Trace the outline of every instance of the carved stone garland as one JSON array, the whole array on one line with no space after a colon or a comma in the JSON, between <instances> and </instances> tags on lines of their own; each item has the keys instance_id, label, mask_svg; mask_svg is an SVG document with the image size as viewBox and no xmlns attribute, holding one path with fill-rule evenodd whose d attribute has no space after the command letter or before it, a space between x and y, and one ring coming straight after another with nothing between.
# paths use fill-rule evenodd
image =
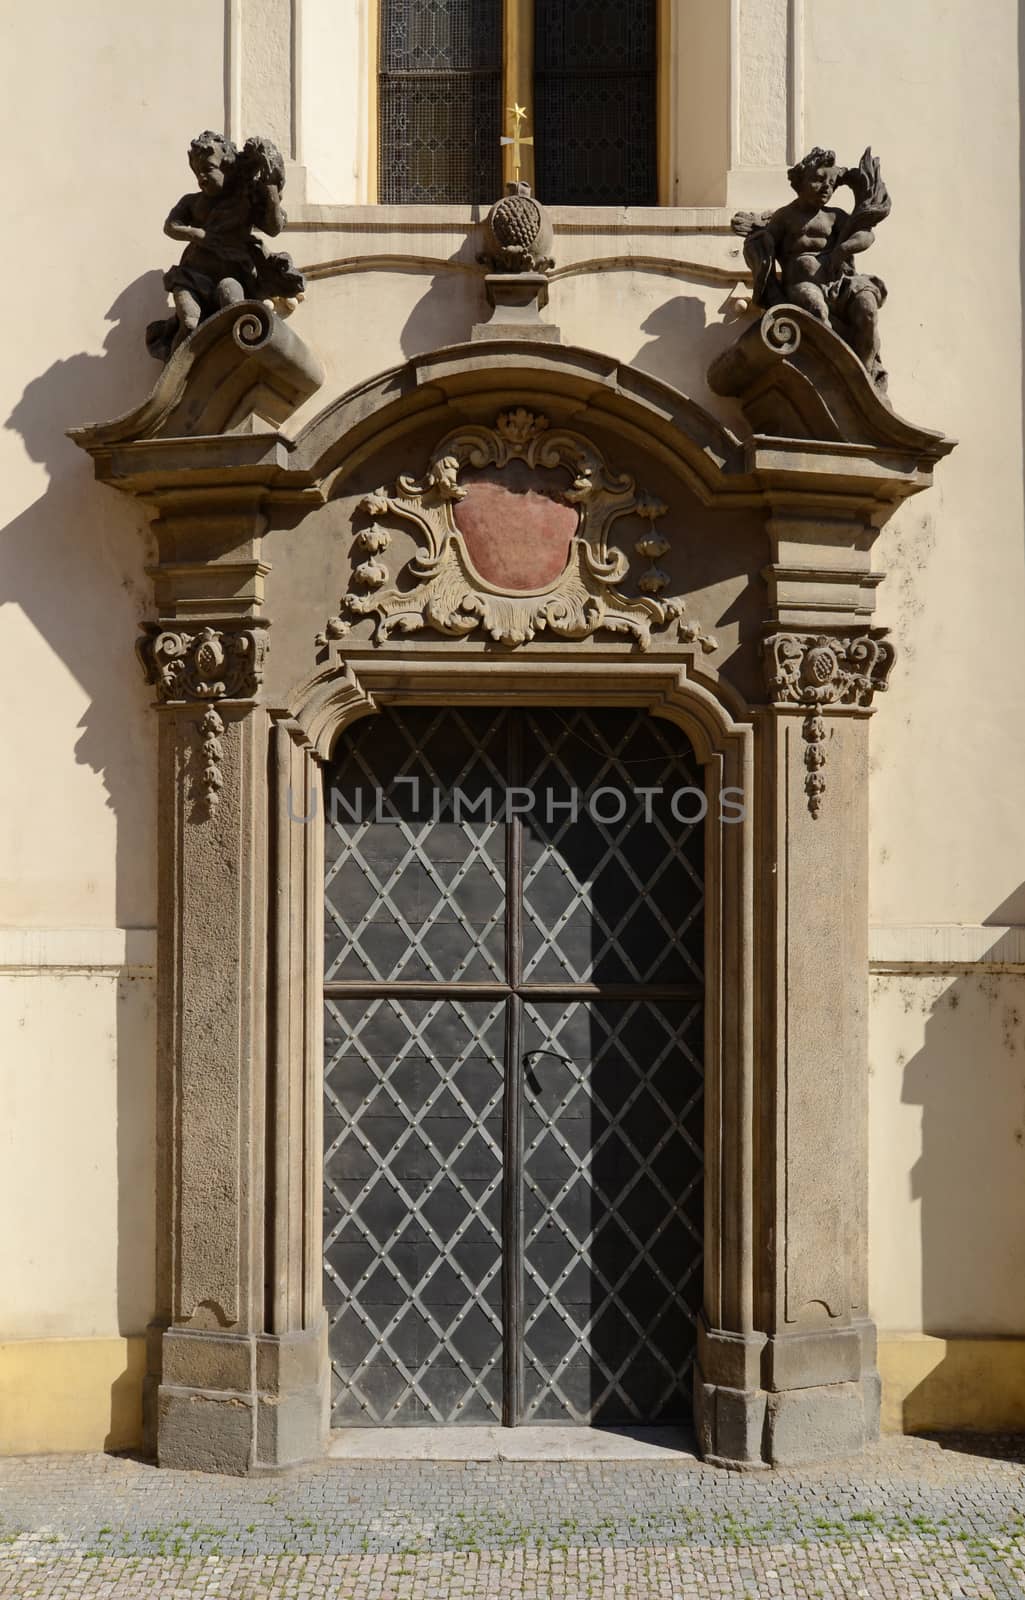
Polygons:
<instances>
[{"instance_id":1,"label":"carved stone garland","mask_svg":"<svg viewBox=\"0 0 1025 1600\"><path fill-rule=\"evenodd\" d=\"M824 770L826 763L826 725L819 708L839 704L870 707L875 691L885 691L895 657L893 646L877 631L849 637L787 633L772 634L763 643L770 696L779 704L800 704L809 708L802 727L807 775L805 784L811 816L819 816L826 785Z\"/></svg>"},{"instance_id":2,"label":"carved stone garland","mask_svg":"<svg viewBox=\"0 0 1025 1600\"><path fill-rule=\"evenodd\" d=\"M356 618L376 617L375 641L428 628L449 636L465 636L479 629L498 643L513 649L546 632L561 638L582 639L602 630L630 635L639 650L648 649L652 628L676 627L679 639L713 652L717 643L686 618L683 598L662 596L670 577L656 562L671 548L654 524L668 509L652 497L638 492L632 476L610 472L598 448L575 433L549 429L548 419L521 408L499 415L494 427L470 426L448 435L436 449L422 481L401 475L393 495L382 489L364 498L359 508L374 521L356 536L353 548L354 570L339 610L316 640L321 647L348 634ZM517 590L486 581L476 568L453 509L471 492L459 479L464 469L504 468L518 460L531 469L568 469L573 482L555 498L577 510L578 518L565 567L554 580L539 588ZM635 553L650 563L637 582L640 594L631 598L618 588L629 575L631 558L609 540L614 523L629 515L649 520L652 531L634 544ZM383 560L393 537L377 518L404 519L422 536L423 544L398 575Z\"/></svg>"},{"instance_id":3,"label":"carved stone garland","mask_svg":"<svg viewBox=\"0 0 1025 1600\"><path fill-rule=\"evenodd\" d=\"M200 766L198 778L194 790L194 798L197 805L211 813L217 809L223 784L222 766L223 760L223 740L226 729L223 720L211 705L204 713L198 725L200 744Z\"/></svg>"},{"instance_id":4,"label":"carved stone garland","mask_svg":"<svg viewBox=\"0 0 1025 1600\"><path fill-rule=\"evenodd\" d=\"M207 701L207 708L197 724L198 747L193 799L198 809L210 815L217 809L223 784L222 773L226 724L211 702L254 698L260 687L267 644L264 633L248 630L227 632L207 626L196 632L162 631L154 624L138 641L137 648L147 679L156 687L159 703Z\"/></svg>"}]
</instances>

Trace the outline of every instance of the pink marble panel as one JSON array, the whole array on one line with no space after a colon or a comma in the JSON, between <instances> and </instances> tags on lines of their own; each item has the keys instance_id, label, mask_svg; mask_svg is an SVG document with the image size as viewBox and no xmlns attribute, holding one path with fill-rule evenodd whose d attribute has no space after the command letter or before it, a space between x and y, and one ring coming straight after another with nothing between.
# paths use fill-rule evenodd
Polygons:
<instances>
[{"instance_id":1,"label":"pink marble panel","mask_svg":"<svg viewBox=\"0 0 1025 1600\"><path fill-rule=\"evenodd\" d=\"M453 504L453 516L475 571L488 583L509 593L541 589L554 584L567 566L571 541L578 530L579 509L560 500L570 481L568 472L558 469L531 468L521 461L513 461L504 468L488 468L460 473L460 482L468 491L465 498Z\"/></svg>"}]
</instances>

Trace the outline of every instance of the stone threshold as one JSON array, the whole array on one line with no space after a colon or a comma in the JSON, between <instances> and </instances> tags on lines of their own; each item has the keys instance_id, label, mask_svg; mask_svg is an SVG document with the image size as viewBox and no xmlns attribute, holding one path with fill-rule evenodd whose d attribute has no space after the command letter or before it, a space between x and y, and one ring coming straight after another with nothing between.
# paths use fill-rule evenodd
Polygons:
<instances>
[{"instance_id":1,"label":"stone threshold","mask_svg":"<svg viewBox=\"0 0 1025 1600\"><path fill-rule=\"evenodd\" d=\"M546 1425L509 1428L498 1426L349 1428L331 1431L327 1452L328 1458L344 1460L489 1461L599 1462L660 1461L666 1464L697 1464L693 1435L688 1429L672 1427L628 1428Z\"/></svg>"}]
</instances>

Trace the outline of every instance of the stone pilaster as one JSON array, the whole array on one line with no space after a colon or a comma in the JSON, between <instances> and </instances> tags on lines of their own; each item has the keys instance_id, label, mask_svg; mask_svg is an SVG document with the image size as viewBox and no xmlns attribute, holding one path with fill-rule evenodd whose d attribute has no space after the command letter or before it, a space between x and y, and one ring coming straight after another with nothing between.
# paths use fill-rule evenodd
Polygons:
<instances>
[{"instance_id":1,"label":"stone pilaster","mask_svg":"<svg viewBox=\"0 0 1025 1600\"><path fill-rule=\"evenodd\" d=\"M776 704L761 720L763 814L760 885L762 1034L757 1052L761 1135L759 1324L767 1333L761 1373L766 1397L764 1457L780 1464L858 1449L878 1431L874 1331L866 1320L865 1251L867 1160L867 719L858 709L827 709L813 705Z\"/></svg>"},{"instance_id":2,"label":"stone pilaster","mask_svg":"<svg viewBox=\"0 0 1025 1600\"><path fill-rule=\"evenodd\" d=\"M101 479L153 508L159 558L152 571L157 616L137 646L159 715L158 940L157 1312L149 1332L144 1424L147 1444L163 1465L241 1473L317 1456L326 1437L328 1370L314 1181L319 1157L319 1022L296 979L297 963L316 964L317 926L284 913L298 872L307 888L319 869L313 832L283 855L277 729L261 698L271 630L264 606L266 508L291 456L292 442L275 430L323 381L319 361L292 330L258 301L217 311L173 353L144 403L119 420L74 431ZM321 498L304 483L290 488L291 499Z\"/></svg>"},{"instance_id":3,"label":"stone pilaster","mask_svg":"<svg viewBox=\"0 0 1025 1600\"><path fill-rule=\"evenodd\" d=\"M293 744L273 723L259 700L269 636L263 605L260 496L244 490L235 498L177 491L156 496L161 560L154 574L160 617L139 643L140 657L156 690L160 730L159 928L158 971L161 1196L159 1279L162 1310L151 1344L147 1426L150 1443L165 1466L243 1473L319 1454L326 1433L327 1331L317 1288L309 1186L319 1142L319 1104L311 1076L319 1036L296 972L309 959L306 928L293 929L287 912L290 874L316 871L311 844L292 841L286 821L287 787L275 782L284 736L290 775Z\"/></svg>"}]
</instances>

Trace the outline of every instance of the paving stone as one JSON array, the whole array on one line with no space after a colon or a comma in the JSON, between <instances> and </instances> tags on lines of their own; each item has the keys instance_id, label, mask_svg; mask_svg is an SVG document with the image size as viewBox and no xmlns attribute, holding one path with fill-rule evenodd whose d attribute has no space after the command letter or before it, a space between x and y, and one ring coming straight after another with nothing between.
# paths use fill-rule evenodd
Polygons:
<instances>
[{"instance_id":1,"label":"paving stone","mask_svg":"<svg viewBox=\"0 0 1025 1600\"><path fill-rule=\"evenodd\" d=\"M949 1437L945 1440L890 1440L857 1460L814 1469L746 1475L718 1471L695 1461L527 1462L325 1461L285 1476L243 1480L161 1470L134 1458L111 1456L42 1457L0 1461L0 1596L126 1600L157 1595L179 1600L423 1600L455 1596L536 1600L710 1600L714 1597L844 1600L1025 1600L1025 1440Z\"/></svg>"}]
</instances>

